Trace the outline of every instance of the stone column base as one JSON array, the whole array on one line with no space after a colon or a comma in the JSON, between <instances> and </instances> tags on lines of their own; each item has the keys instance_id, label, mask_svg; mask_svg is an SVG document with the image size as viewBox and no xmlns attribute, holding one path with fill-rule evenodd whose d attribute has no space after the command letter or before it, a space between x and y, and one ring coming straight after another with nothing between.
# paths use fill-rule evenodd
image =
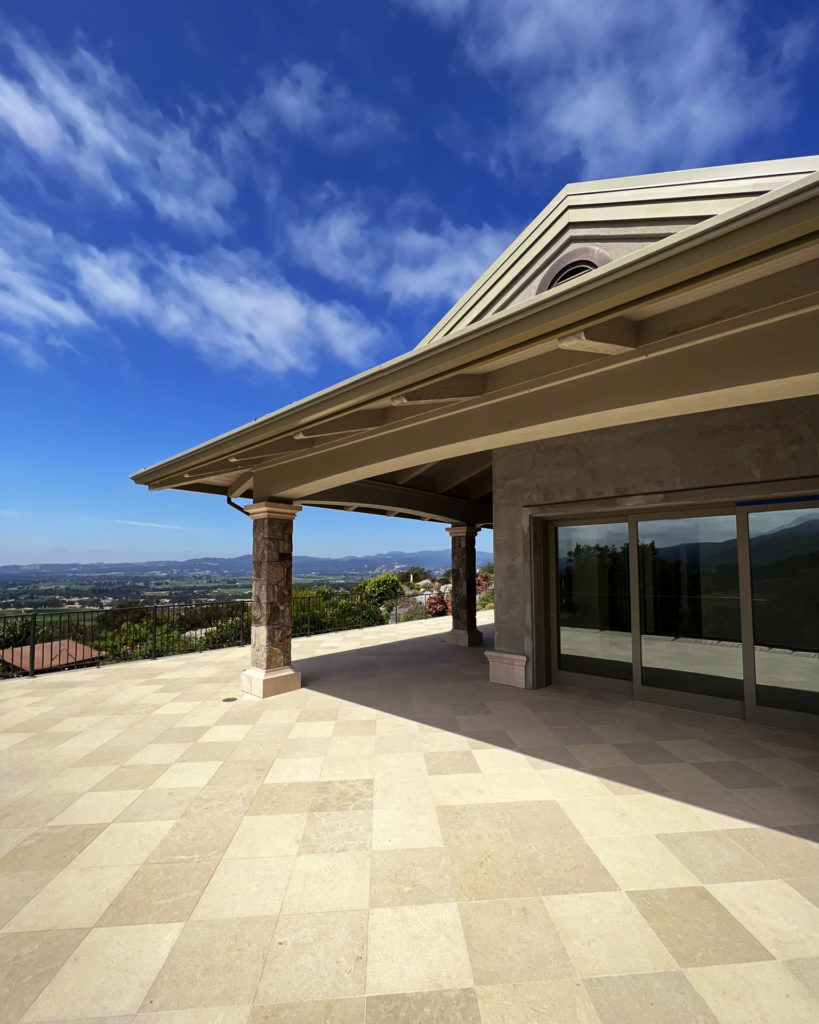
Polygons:
<instances>
[{"instance_id":1,"label":"stone column base","mask_svg":"<svg viewBox=\"0 0 819 1024\"><path fill-rule=\"evenodd\" d=\"M452 629L446 636L447 643L458 646L468 647L479 646L483 645L483 635L479 629L475 628L471 629Z\"/></svg>"},{"instance_id":2,"label":"stone column base","mask_svg":"<svg viewBox=\"0 0 819 1024\"><path fill-rule=\"evenodd\" d=\"M527 659L526 655L490 650L486 650L485 656L489 662L490 670L489 669L490 682L526 688L525 669Z\"/></svg>"},{"instance_id":3,"label":"stone column base","mask_svg":"<svg viewBox=\"0 0 819 1024\"><path fill-rule=\"evenodd\" d=\"M265 698L294 690L301 687L301 673L295 670L290 665L282 668L267 670L256 668L250 668L243 671L241 678L241 689L245 692L261 698Z\"/></svg>"}]
</instances>

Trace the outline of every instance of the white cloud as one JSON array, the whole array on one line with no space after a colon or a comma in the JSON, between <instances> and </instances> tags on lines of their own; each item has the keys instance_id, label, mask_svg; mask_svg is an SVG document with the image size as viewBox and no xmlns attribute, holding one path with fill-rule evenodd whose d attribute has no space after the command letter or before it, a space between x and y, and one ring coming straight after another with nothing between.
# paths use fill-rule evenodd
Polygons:
<instances>
[{"instance_id":1,"label":"white cloud","mask_svg":"<svg viewBox=\"0 0 819 1024\"><path fill-rule=\"evenodd\" d=\"M120 525L127 525L131 526L156 528L170 530L184 530L188 528L178 525L162 524L151 522L124 520L113 520L114 523Z\"/></svg>"},{"instance_id":2,"label":"white cloud","mask_svg":"<svg viewBox=\"0 0 819 1024\"><path fill-rule=\"evenodd\" d=\"M79 333L124 319L151 329L159 337L189 345L219 369L251 366L270 373L292 370L310 372L322 356L329 354L350 365L360 366L383 339L382 331L352 306L332 301L319 301L288 283L274 264L255 250L231 251L217 245L189 255L167 247L136 246L132 249L104 250L81 243L66 233L56 234L40 222L26 220L0 202L0 314L16 329L0 333L0 344L16 353L29 367L42 366L44 344L64 344Z\"/></svg>"},{"instance_id":3,"label":"white cloud","mask_svg":"<svg viewBox=\"0 0 819 1024\"><path fill-rule=\"evenodd\" d=\"M326 72L313 63L301 61L291 65L282 75L268 74L261 95L250 101L241 112L237 120L247 134L259 139L279 125L295 135L303 136L319 147L341 150L371 145L396 134L398 130L398 118L392 110L355 96L346 85L330 83Z\"/></svg>"},{"instance_id":4,"label":"white cloud","mask_svg":"<svg viewBox=\"0 0 819 1024\"><path fill-rule=\"evenodd\" d=\"M289 231L291 258L333 280L372 295L385 294L398 303L455 301L497 257L512 238L512 233L493 228L485 224L457 226L438 213L435 230L422 229L412 224L412 210L405 204L389 216L384 224L376 224L360 202L339 203L327 212L291 225Z\"/></svg>"},{"instance_id":5,"label":"white cloud","mask_svg":"<svg viewBox=\"0 0 819 1024\"><path fill-rule=\"evenodd\" d=\"M235 188L212 158L197 144L191 124L173 120L146 104L129 80L79 46L66 60L32 45L17 32L8 29L1 34L11 58L0 76L0 132L26 150L41 171L84 185L116 205L129 204L139 199L149 204L160 219L205 232L222 234L229 228L224 214L235 198Z\"/></svg>"},{"instance_id":6,"label":"white cloud","mask_svg":"<svg viewBox=\"0 0 819 1024\"><path fill-rule=\"evenodd\" d=\"M748 36L749 7L741 0L662 0L642 4L627 0L504 0L400 0L444 27L456 27L463 54L478 72L503 85L512 109L508 124L497 129L489 157L497 172L512 166L547 164L568 157L579 158L584 175L592 177L703 163L730 157L731 148L743 139L779 128L788 117L788 85L794 68L808 53L797 41L810 35L810 26L792 21L763 39L764 54L758 54Z\"/></svg>"}]
</instances>

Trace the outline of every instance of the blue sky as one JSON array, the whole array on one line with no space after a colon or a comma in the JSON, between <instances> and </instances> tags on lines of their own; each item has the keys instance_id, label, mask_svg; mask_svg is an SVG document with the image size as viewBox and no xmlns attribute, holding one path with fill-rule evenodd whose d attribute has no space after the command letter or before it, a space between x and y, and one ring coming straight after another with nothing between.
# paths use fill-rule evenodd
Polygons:
<instances>
[{"instance_id":1,"label":"blue sky","mask_svg":"<svg viewBox=\"0 0 819 1024\"><path fill-rule=\"evenodd\" d=\"M0 39L0 562L142 559L237 554L249 550L248 522L217 498L171 492L149 493L129 482L131 473L411 348L566 181L803 154L818 150L816 28L809 2L749 3L738 0L606 0L363 0L286 3L165 0L163 4L5 0ZM298 552L329 555L446 546L443 527L307 509L295 525Z\"/></svg>"}]
</instances>

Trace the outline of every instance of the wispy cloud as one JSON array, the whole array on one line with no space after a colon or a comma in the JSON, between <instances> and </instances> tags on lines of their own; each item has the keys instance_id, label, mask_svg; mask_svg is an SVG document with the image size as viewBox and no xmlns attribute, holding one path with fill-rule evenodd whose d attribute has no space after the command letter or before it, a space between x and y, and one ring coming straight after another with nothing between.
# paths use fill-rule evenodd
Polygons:
<instances>
[{"instance_id":1,"label":"wispy cloud","mask_svg":"<svg viewBox=\"0 0 819 1024\"><path fill-rule=\"evenodd\" d=\"M235 200L235 188L215 162L196 141L193 121L180 122L147 105L129 80L80 46L65 59L41 47L37 48L16 31L6 28L1 35L8 58L5 74L0 74L0 130L26 150L37 173L48 173L68 184L82 185L116 205L145 202L160 219L210 233L224 234L228 227L224 212Z\"/></svg>"},{"instance_id":2,"label":"wispy cloud","mask_svg":"<svg viewBox=\"0 0 819 1024\"><path fill-rule=\"evenodd\" d=\"M448 117L441 136L457 141L457 148L473 159L481 153L499 173L510 168L535 167L567 158L579 159L584 175L594 177L666 167L689 166L727 157L736 142L777 129L789 118L788 92L793 72L806 57L813 26L787 16L774 34L763 25L754 26L765 38L761 56L748 27L753 11L744 0L661 0L642 4L627 0L505 0L399 0L444 28L456 30L462 54L475 70L500 86L510 102L509 122L496 130L490 145L465 137L464 125Z\"/></svg>"},{"instance_id":3,"label":"wispy cloud","mask_svg":"<svg viewBox=\"0 0 819 1024\"><path fill-rule=\"evenodd\" d=\"M178 525L164 524L149 522L126 520L121 520L117 519L112 521L118 525L122 525L140 527L145 527L170 530L184 530L188 528Z\"/></svg>"},{"instance_id":4,"label":"wispy cloud","mask_svg":"<svg viewBox=\"0 0 819 1024\"><path fill-rule=\"evenodd\" d=\"M291 257L332 280L371 295L385 294L397 303L454 301L475 281L511 240L513 233L486 225L456 225L437 210L410 202L404 203L387 215L385 221L376 221L362 201L334 201L330 208L316 215L291 223L288 228ZM429 230L416 226L422 211L428 221L433 214L435 226Z\"/></svg>"},{"instance_id":5,"label":"wispy cloud","mask_svg":"<svg viewBox=\"0 0 819 1024\"><path fill-rule=\"evenodd\" d=\"M137 245L133 248L106 250L82 243L66 233L55 234L40 222L25 219L0 201L0 312L17 328L0 340L34 368L42 363L46 344L65 344L67 339L107 323L125 320L147 326L161 337L194 347L202 357L220 368L254 366L269 373L291 370L307 373L327 353L351 365L360 365L384 339L383 329L365 318L354 306L333 301L320 301L288 283L275 263L255 250L232 251L217 245L189 255L164 246Z\"/></svg>"}]
</instances>

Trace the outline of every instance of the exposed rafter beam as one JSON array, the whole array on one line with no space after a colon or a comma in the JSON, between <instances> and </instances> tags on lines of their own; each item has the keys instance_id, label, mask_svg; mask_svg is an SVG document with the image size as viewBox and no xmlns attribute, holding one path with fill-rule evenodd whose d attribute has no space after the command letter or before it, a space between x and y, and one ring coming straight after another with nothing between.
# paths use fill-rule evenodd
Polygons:
<instances>
[{"instance_id":1,"label":"exposed rafter beam","mask_svg":"<svg viewBox=\"0 0 819 1024\"><path fill-rule=\"evenodd\" d=\"M480 452L466 455L450 463L446 462L439 464L437 469L433 475L436 483L436 489L441 492L445 492L464 483L473 477L491 467L492 459L491 452Z\"/></svg>"},{"instance_id":2,"label":"exposed rafter beam","mask_svg":"<svg viewBox=\"0 0 819 1024\"><path fill-rule=\"evenodd\" d=\"M393 482L398 485L402 486L423 475L438 463L432 462L417 466L395 473Z\"/></svg>"},{"instance_id":3,"label":"exposed rafter beam","mask_svg":"<svg viewBox=\"0 0 819 1024\"><path fill-rule=\"evenodd\" d=\"M487 504L374 480L366 480L300 498L304 504L313 505L354 504L362 508L377 508L389 513L408 513L443 522L487 524L492 521L492 507Z\"/></svg>"},{"instance_id":4,"label":"exposed rafter beam","mask_svg":"<svg viewBox=\"0 0 819 1024\"><path fill-rule=\"evenodd\" d=\"M390 403L395 406L411 404L431 404L474 397L482 395L485 389L485 374L463 374L455 376L418 388L391 397Z\"/></svg>"},{"instance_id":5,"label":"exposed rafter beam","mask_svg":"<svg viewBox=\"0 0 819 1024\"><path fill-rule=\"evenodd\" d=\"M615 354L635 348L638 343L638 334L637 325L632 321L622 317L618 317L559 338L558 347L565 350L602 354Z\"/></svg>"},{"instance_id":6,"label":"exposed rafter beam","mask_svg":"<svg viewBox=\"0 0 819 1024\"><path fill-rule=\"evenodd\" d=\"M383 426L385 421L385 411L381 409L364 409L326 422L308 426L293 435L296 440L303 440L377 428Z\"/></svg>"},{"instance_id":7,"label":"exposed rafter beam","mask_svg":"<svg viewBox=\"0 0 819 1024\"><path fill-rule=\"evenodd\" d=\"M242 496L247 490L252 488L253 476L253 472L244 472L236 477L227 490L227 497L234 498Z\"/></svg>"}]
</instances>

